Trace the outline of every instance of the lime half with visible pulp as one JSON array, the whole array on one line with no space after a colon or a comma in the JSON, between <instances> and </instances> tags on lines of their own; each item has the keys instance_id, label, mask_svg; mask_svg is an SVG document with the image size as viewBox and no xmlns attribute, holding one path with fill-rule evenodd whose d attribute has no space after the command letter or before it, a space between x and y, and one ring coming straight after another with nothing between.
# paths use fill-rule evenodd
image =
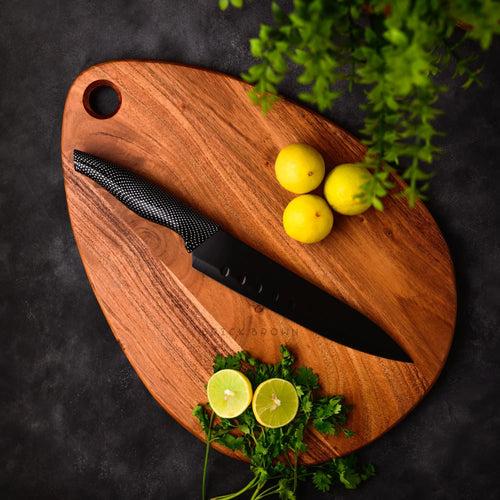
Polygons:
<instances>
[{"instance_id":1,"label":"lime half with visible pulp","mask_svg":"<svg viewBox=\"0 0 500 500\"><path fill-rule=\"evenodd\" d=\"M278 378L272 378L263 382L256 388L252 403L252 408L257 421L263 426L270 428L278 428L290 423L297 414L299 403L297 392L293 384L286 380Z\"/></svg>"},{"instance_id":2,"label":"lime half with visible pulp","mask_svg":"<svg viewBox=\"0 0 500 500\"><path fill-rule=\"evenodd\" d=\"M252 387L248 378L242 373L236 370L230 369L223 369L212 375L208 382L207 389L208 400L212 409L219 417L226 418L233 418L238 416L244 412L250 404L252 400Z\"/></svg>"}]
</instances>

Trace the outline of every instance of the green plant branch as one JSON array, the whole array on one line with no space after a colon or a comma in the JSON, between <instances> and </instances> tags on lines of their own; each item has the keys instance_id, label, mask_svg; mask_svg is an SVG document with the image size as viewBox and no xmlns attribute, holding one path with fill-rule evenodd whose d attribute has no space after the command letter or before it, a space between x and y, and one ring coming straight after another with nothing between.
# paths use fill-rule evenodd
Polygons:
<instances>
[{"instance_id":1,"label":"green plant branch","mask_svg":"<svg viewBox=\"0 0 500 500\"><path fill-rule=\"evenodd\" d=\"M208 426L206 443L205 450L203 466L202 485L202 500L206 500L206 483L208 464L208 460L209 456L210 446L212 442L212 428L215 412L211 412L210 418Z\"/></svg>"},{"instance_id":2,"label":"green plant branch","mask_svg":"<svg viewBox=\"0 0 500 500\"><path fill-rule=\"evenodd\" d=\"M298 451L294 449L294 454L293 473L293 493L296 493L297 488L298 476Z\"/></svg>"},{"instance_id":3,"label":"green plant branch","mask_svg":"<svg viewBox=\"0 0 500 500\"><path fill-rule=\"evenodd\" d=\"M377 0L293 0L292 6L286 13L276 1L270 2L275 23L261 26L258 37L250 40L250 48L256 62L243 77L255 86L250 93L251 99L267 113L277 98L279 85L294 64L302 69L297 81L307 89L299 93L299 98L323 111L334 106L341 93L338 83L346 80L350 91L355 83L365 88L366 102L362 105L365 115L362 133L368 151L362 163L374 172L374 177L367 182L359 196L367 198L376 209L383 209L383 199L394 186L390 179L390 172L398 172L409 184L400 194L406 197L410 206L414 206L418 199L424 198L430 179L429 169L437 151L432 142L438 133L431 124L437 115L436 101L446 88L433 82L452 60L456 76L465 76L464 89L478 82L479 68L475 68L475 57L462 57L457 49L464 39L478 42L482 49L488 49L495 34L500 34L500 0L400 0L393 2ZM468 26L459 43L451 43L456 32L457 20ZM241 8L244 0L220 0L221 8L227 8L230 4ZM416 114L416 110L424 114L423 119Z\"/></svg>"},{"instance_id":4,"label":"green plant branch","mask_svg":"<svg viewBox=\"0 0 500 500\"><path fill-rule=\"evenodd\" d=\"M239 490L235 492L228 494L215 497L212 498L212 500L230 500L237 497L250 490L255 486L259 478L255 477L246 484L246 485Z\"/></svg>"}]
</instances>

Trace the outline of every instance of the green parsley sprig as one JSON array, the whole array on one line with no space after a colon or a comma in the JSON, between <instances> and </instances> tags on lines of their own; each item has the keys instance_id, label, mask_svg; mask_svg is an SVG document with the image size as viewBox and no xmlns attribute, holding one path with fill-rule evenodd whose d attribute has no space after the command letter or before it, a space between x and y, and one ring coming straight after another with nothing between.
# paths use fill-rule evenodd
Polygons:
<instances>
[{"instance_id":1,"label":"green parsley sprig","mask_svg":"<svg viewBox=\"0 0 500 500\"><path fill-rule=\"evenodd\" d=\"M316 392L319 387L318 376L308 367L294 368L294 356L285 346L280 346L281 360L275 364L266 364L244 352L226 356L217 355L214 361L214 372L228 368L243 371L255 387L269 378L282 378L294 384L299 397L299 410L293 421L288 425L275 429L262 427L256 420L251 408L235 419L216 418L208 405L197 405L193 411L206 436L206 446L202 484L202 498L206 499L206 481L210 445L216 442L232 450L240 452L248 458L253 476L251 480L238 491L216 497L217 500L229 500L251 492L251 499L256 500L275 495L283 499L296 499L298 483L310 480L319 491L327 492L338 484L352 490L374 474L374 467L370 464L359 465L355 456L336 458L322 464L306 466L300 462L300 456L308 450L304 437L309 426L324 434L352 436L353 432L345 427L350 409L341 395L317 397Z\"/></svg>"},{"instance_id":2,"label":"green parsley sprig","mask_svg":"<svg viewBox=\"0 0 500 500\"><path fill-rule=\"evenodd\" d=\"M462 56L463 40L474 40L484 50L490 46L493 36L500 33L500 0L490 0L294 0L291 9L284 10L277 1L270 2L275 23L261 26L258 36L250 40L250 50L256 61L242 77L255 85L249 95L266 113L278 97L278 87L294 64L303 70L297 80L305 88L298 97L322 111L332 107L343 92L339 82L346 81L349 92L355 83L364 87L366 99L362 106L365 115L362 133L368 150L362 164L374 172L372 179L364 185L359 197L370 202L378 211L383 209L382 199L395 187L390 178L391 172L399 172L409 185L399 194L406 197L410 206L414 206L418 199L424 199L432 174L429 169L438 150L433 141L439 134L432 125L439 112L435 104L439 95L446 91L446 86L437 83L436 77L451 66L454 70L454 76L462 79L464 89L479 81L478 75L480 71L475 57ZM241 9L244 0L219 0L219 6L225 10L230 4ZM457 23L467 30L457 29Z\"/></svg>"}]
</instances>

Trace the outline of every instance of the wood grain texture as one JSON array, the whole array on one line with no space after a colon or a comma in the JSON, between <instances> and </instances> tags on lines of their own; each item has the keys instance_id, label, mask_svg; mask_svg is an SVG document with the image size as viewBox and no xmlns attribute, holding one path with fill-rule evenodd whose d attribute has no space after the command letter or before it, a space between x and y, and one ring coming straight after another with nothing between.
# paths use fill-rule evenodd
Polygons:
<instances>
[{"instance_id":1,"label":"wood grain texture","mask_svg":"<svg viewBox=\"0 0 500 500\"><path fill-rule=\"evenodd\" d=\"M429 390L443 367L453 337L456 309L454 274L446 243L428 210L421 204L411 211L402 199L388 198L383 214L372 210L358 217L336 216L333 233L320 244L304 246L286 237L281 226L281 213L293 195L280 188L274 178L273 161L281 147L294 142L310 143L322 153L329 168L340 163L359 160L365 151L358 141L332 123L297 105L281 100L265 118L247 99L248 86L235 78L200 69L160 62L114 61L91 67L77 77L67 96L62 126L62 158L68 206L76 241L91 285L116 338L139 376L162 407L191 432L201 438L200 430L190 411L196 403L205 401L204 385L210 375L213 355L244 349L267 361L276 361L280 344L285 343L297 354L299 363L311 366L319 373L325 394L343 393L355 407L349 426L358 433L352 438L325 438L311 432L307 461L315 462L354 451L387 431L411 410ZM151 179L223 226L229 232L305 278L336 295L380 324L416 360L413 365L381 359L340 346L267 310L195 271L179 237L169 230L139 218L92 181L74 172L71 156L74 148L104 157ZM83 104L85 90L97 80L110 81L120 92L122 103L117 113L106 120L88 114Z\"/></svg>"}]
</instances>

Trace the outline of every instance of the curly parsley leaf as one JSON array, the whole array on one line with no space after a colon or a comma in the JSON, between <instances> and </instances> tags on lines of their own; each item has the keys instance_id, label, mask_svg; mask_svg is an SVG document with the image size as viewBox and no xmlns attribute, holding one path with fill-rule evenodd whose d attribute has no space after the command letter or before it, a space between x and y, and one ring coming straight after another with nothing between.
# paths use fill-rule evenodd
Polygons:
<instances>
[{"instance_id":1,"label":"curly parsley leaf","mask_svg":"<svg viewBox=\"0 0 500 500\"><path fill-rule=\"evenodd\" d=\"M312 369L308 367L299 367L296 371L294 375L293 379L296 385L303 387L309 390L313 390L319 388L319 380L318 376L314 373Z\"/></svg>"},{"instance_id":2,"label":"curly parsley leaf","mask_svg":"<svg viewBox=\"0 0 500 500\"><path fill-rule=\"evenodd\" d=\"M214 373L223 369L229 369L240 370L242 361L244 359L244 355L241 353L236 353L238 354L224 356L220 354L216 354L213 365L213 369Z\"/></svg>"},{"instance_id":3,"label":"curly parsley leaf","mask_svg":"<svg viewBox=\"0 0 500 500\"><path fill-rule=\"evenodd\" d=\"M330 490L332 483L332 477L329 473L322 471L318 471L313 474L313 484L318 490L322 492L326 492Z\"/></svg>"}]
</instances>

